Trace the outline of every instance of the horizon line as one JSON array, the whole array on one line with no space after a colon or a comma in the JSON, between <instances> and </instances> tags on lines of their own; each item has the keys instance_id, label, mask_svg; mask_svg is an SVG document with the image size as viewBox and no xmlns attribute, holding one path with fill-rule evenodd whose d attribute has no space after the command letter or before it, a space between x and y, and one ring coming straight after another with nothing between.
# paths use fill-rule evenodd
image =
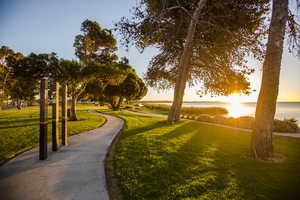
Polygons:
<instances>
[{"instance_id":1,"label":"horizon line","mask_svg":"<svg viewBox=\"0 0 300 200\"><path fill-rule=\"evenodd\" d=\"M229 101L215 100L216 101L208 100L185 100L187 101L183 101L183 103L208 103L206 102L213 103L218 103L216 102L223 103L230 103ZM174 101L172 100L140 100L136 102L165 102L170 103ZM283 101L278 101L275 103L300 103L300 100L285 100ZM240 101L240 103L257 103L257 101Z\"/></svg>"}]
</instances>

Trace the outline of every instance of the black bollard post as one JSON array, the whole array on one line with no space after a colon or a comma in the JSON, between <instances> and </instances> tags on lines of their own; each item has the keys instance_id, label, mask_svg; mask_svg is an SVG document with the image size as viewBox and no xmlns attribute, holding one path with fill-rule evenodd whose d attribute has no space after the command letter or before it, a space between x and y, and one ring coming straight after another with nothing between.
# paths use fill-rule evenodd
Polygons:
<instances>
[{"instance_id":1,"label":"black bollard post","mask_svg":"<svg viewBox=\"0 0 300 200\"><path fill-rule=\"evenodd\" d=\"M42 79L40 83L40 132L39 151L39 156L40 160L44 160L47 159L47 133L48 115L48 82L46 79Z\"/></svg>"},{"instance_id":2,"label":"black bollard post","mask_svg":"<svg viewBox=\"0 0 300 200\"><path fill-rule=\"evenodd\" d=\"M52 96L52 133L52 151L58 151L59 149L59 135L58 126L59 108L59 86L58 82L54 82L52 86L52 91L53 89Z\"/></svg>"},{"instance_id":3,"label":"black bollard post","mask_svg":"<svg viewBox=\"0 0 300 200\"><path fill-rule=\"evenodd\" d=\"M68 145L68 141L67 126L67 85L65 84L63 85L62 86L62 145L68 146L66 145Z\"/></svg>"}]
</instances>

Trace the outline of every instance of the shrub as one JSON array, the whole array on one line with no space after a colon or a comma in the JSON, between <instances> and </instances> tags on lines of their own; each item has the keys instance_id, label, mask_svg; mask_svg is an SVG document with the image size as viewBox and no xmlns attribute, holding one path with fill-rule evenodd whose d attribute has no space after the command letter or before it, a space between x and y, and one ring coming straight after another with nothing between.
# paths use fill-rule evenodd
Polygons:
<instances>
[{"instance_id":1,"label":"shrub","mask_svg":"<svg viewBox=\"0 0 300 200\"><path fill-rule=\"evenodd\" d=\"M284 132L293 133L297 133L299 132L299 128L297 124L297 120L293 118L289 119L284 118L286 119L282 120L275 119L273 123L273 131L276 132Z\"/></svg>"},{"instance_id":2,"label":"shrub","mask_svg":"<svg viewBox=\"0 0 300 200\"><path fill-rule=\"evenodd\" d=\"M227 117L221 115L217 115L212 118L212 123L221 124L226 125L227 123Z\"/></svg>"},{"instance_id":3,"label":"shrub","mask_svg":"<svg viewBox=\"0 0 300 200\"><path fill-rule=\"evenodd\" d=\"M207 114L202 114L198 116L195 118L195 120L203 122L211 123L212 121L212 116L211 116Z\"/></svg>"},{"instance_id":4,"label":"shrub","mask_svg":"<svg viewBox=\"0 0 300 200\"><path fill-rule=\"evenodd\" d=\"M125 105L124 108L127 109L131 110L135 108L135 106L133 105Z\"/></svg>"},{"instance_id":5,"label":"shrub","mask_svg":"<svg viewBox=\"0 0 300 200\"><path fill-rule=\"evenodd\" d=\"M189 119L194 120L196 119L196 116L194 115L190 115Z\"/></svg>"},{"instance_id":6,"label":"shrub","mask_svg":"<svg viewBox=\"0 0 300 200\"><path fill-rule=\"evenodd\" d=\"M170 108L170 106L169 105L161 104L146 104L142 107L149 109L150 110L155 110L159 113L163 114L167 114L169 112Z\"/></svg>"},{"instance_id":7,"label":"shrub","mask_svg":"<svg viewBox=\"0 0 300 200\"><path fill-rule=\"evenodd\" d=\"M217 115L228 114L228 110L226 108L218 107L182 107L181 112L181 117L186 118L193 118L193 119L202 114L206 114L214 116L215 115ZM170 105L162 104L145 104L144 107L150 110L155 110L163 114L168 114L169 111L171 106Z\"/></svg>"},{"instance_id":8,"label":"shrub","mask_svg":"<svg viewBox=\"0 0 300 200\"><path fill-rule=\"evenodd\" d=\"M237 118L237 124L236 122L237 127L242 128L249 129L253 129L254 121L255 118L253 117L247 116L244 116Z\"/></svg>"},{"instance_id":9,"label":"shrub","mask_svg":"<svg viewBox=\"0 0 300 200\"><path fill-rule=\"evenodd\" d=\"M203 114L213 115L228 114L228 110L226 108L218 107L183 107L181 111L181 114L185 115L186 114L193 115L197 116Z\"/></svg>"},{"instance_id":10,"label":"shrub","mask_svg":"<svg viewBox=\"0 0 300 200\"><path fill-rule=\"evenodd\" d=\"M224 121L224 125L226 125L234 127L238 127L237 124L237 120L238 122L237 118L231 117L230 117L225 120Z\"/></svg>"}]
</instances>

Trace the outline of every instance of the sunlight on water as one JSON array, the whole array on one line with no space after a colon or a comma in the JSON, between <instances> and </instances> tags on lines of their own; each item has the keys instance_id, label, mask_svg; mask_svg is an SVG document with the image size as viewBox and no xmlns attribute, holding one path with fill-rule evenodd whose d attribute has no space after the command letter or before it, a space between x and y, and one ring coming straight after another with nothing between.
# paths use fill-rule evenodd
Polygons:
<instances>
[{"instance_id":1,"label":"sunlight on water","mask_svg":"<svg viewBox=\"0 0 300 200\"><path fill-rule=\"evenodd\" d=\"M246 114L246 108L241 105L240 100L240 96L237 94L232 94L234 95L230 96L229 100L231 104L230 105L228 108L228 113L229 111L228 115L229 117L233 117L236 118L242 116Z\"/></svg>"},{"instance_id":2,"label":"sunlight on water","mask_svg":"<svg viewBox=\"0 0 300 200\"><path fill-rule=\"evenodd\" d=\"M232 103L231 104L228 108L229 113L228 114L229 117L233 117L236 118L244 115L245 113L245 108L242 107L240 103L236 102Z\"/></svg>"}]
</instances>

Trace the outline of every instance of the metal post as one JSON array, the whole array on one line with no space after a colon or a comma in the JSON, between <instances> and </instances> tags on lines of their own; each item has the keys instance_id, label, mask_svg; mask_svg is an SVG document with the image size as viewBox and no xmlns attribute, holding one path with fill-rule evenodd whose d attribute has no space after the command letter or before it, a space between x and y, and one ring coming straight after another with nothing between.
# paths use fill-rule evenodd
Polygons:
<instances>
[{"instance_id":1,"label":"metal post","mask_svg":"<svg viewBox=\"0 0 300 200\"><path fill-rule=\"evenodd\" d=\"M39 155L40 160L44 160L47 159L47 133L48 115L48 82L46 79L42 79L40 83L40 128Z\"/></svg>"},{"instance_id":2,"label":"metal post","mask_svg":"<svg viewBox=\"0 0 300 200\"><path fill-rule=\"evenodd\" d=\"M54 82L52 86L52 91L53 89L52 96L52 133L52 151L58 151L59 149L59 135L58 126L59 108L59 86L58 82Z\"/></svg>"},{"instance_id":3,"label":"metal post","mask_svg":"<svg viewBox=\"0 0 300 200\"><path fill-rule=\"evenodd\" d=\"M62 86L62 145L68 145L68 141L67 126L67 85L65 84L63 85Z\"/></svg>"}]
</instances>

